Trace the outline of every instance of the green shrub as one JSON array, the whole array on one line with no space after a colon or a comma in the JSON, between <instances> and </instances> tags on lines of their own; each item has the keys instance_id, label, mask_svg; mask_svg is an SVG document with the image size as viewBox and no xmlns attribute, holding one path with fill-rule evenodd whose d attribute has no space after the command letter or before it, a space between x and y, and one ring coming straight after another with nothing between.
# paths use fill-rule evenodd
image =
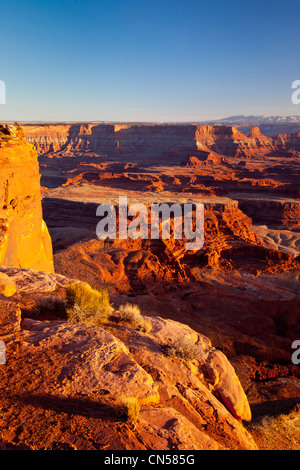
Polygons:
<instances>
[{"instance_id":1,"label":"green shrub","mask_svg":"<svg viewBox=\"0 0 300 470\"><path fill-rule=\"evenodd\" d=\"M145 320L141 314L140 309L138 305L127 303L125 305L121 305L119 309L119 313L121 321L128 322L135 329L137 329L147 334L151 329L152 326L150 320Z\"/></svg>"},{"instance_id":2,"label":"green shrub","mask_svg":"<svg viewBox=\"0 0 300 470\"><path fill-rule=\"evenodd\" d=\"M91 325L97 325L108 317L111 311L108 292L105 290L96 291L89 284L82 282L80 283L75 283L69 284L66 288L66 311L69 320L75 322L82 322Z\"/></svg>"}]
</instances>

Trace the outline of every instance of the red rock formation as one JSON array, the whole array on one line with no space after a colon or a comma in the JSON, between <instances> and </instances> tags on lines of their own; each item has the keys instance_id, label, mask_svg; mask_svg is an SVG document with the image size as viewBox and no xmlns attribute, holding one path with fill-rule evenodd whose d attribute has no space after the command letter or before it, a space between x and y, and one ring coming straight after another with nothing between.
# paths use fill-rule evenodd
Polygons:
<instances>
[{"instance_id":1,"label":"red rock formation","mask_svg":"<svg viewBox=\"0 0 300 470\"><path fill-rule=\"evenodd\" d=\"M212 151L199 151L201 150L197 151L197 156L192 156L188 157L183 161L181 165L190 168L200 169L204 167L214 167L218 165L227 164L226 160L223 156L216 153Z\"/></svg>"},{"instance_id":2,"label":"red rock formation","mask_svg":"<svg viewBox=\"0 0 300 470\"><path fill-rule=\"evenodd\" d=\"M274 198L273 199L253 198L245 198L241 197L239 204L242 210L252 218L253 222L259 225L266 225L270 227L275 226L284 228L285 227L299 227L300 223L300 201L295 200L291 201L283 199L282 200Z\"/></svg>"},{"instance_id":3,"label":"red rock formation","mask_svg":"<svg viewBox=\"0 0 300 470\"><path fill-rule=\"evenodd\" d=\"M258 126L256 126L251 129L251 132L249 136L250 139L270 140L271 139L267 137L262 134Z\"/></svg>"},{"instance_id":4,"label":"red rock formation","mask_svg":"<svg viewBox=\"0 0 300 470\"><path fill-rule=\"evenodd\" d=\"M222 155L225 155L233 157L249 157L253 155L264 155L272 153L274 149L274 145L272 139L264 136L260 133L259 128L253 128L249 137L245 136L242 132L238 131L236 127L226 126L199 126L196 133L196 137L198 148L206 147Z\"/></svg>"},{"instance_id":5,"label":"red rock formation","mask_svg":"<svg viewBox=\"0 0 300 470\"><path fill-rule=\"evenodd\" d=\"M257 126L252 129L249 136L245 135L235 127L229 126L193 125L133 124L123 125L78 123L74 124L25 125L24 127L28 140L35 145L40 155L45 154L52 156L88 156L92 157L107 156L120 159L130 158L135 161L142 161L149 158L153 161L168 162L174 164L180 163L185 156L196 155L197 151L212 151L224 156L249 158L255 156L273 155L279 152L291 156L300 151L300 134L280 135L273 137L267 137L262 134Z\"/></svg>"},{"instance_id":6,"label":"red rock formation","mask_svg":"<svg viewBox=\"0 0 300 470\"><path fill-rule=\"evenodd\" d=\"M42 217L40 179L37 155L35 148L25 140L20 129L16 128L10 129L8 135L1 133L2 126L0 130L0 264L4 265L38 269L46 271L53 271L52 246L47 227Z\"/></svg>"}]
</instances>

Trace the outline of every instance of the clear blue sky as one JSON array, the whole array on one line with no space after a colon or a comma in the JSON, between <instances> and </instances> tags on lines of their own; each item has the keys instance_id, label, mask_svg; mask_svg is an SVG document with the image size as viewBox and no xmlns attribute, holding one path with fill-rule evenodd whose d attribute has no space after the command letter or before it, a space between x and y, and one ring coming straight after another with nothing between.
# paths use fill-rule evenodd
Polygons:
<instances>
[{"instance_id":1,"label":"clear blue sky","mask_svg":"<svg viewBox=\"0 0 300 470\"><path fill-rule=\"evenodd\" d=\"M300 78L300 0L224 0L92 0L88 1L74 0L0 1L0 79L6 83L6 105L0 105L0 120L87 121L190 121L220 118L237 114L293 114L300 115L300 107L291 103L291 83Z\"/></svg>"}]
</instances>

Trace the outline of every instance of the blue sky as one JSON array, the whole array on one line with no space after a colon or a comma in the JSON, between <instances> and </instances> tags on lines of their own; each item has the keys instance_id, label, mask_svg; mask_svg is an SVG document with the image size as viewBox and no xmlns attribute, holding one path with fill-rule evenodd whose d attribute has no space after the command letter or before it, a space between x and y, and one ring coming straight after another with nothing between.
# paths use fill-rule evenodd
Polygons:
<instances>
[{"instance_id":1,"label":"blue sky","mask_svg":"<svg viewBox=\"0 0 300 470\"><path fill-rule=\"evenodd\" d=\"M300 115L300 107L291 103L291 83L300 78L299 55L300 33L299 20L300 0L255 0L250 2L242 0L172 0L87 0L0 1L0 79L6 83L6 105L0 105L0 120L83 121L197 121L220 118L234 114Z\"/></svg>"}]
</instances>

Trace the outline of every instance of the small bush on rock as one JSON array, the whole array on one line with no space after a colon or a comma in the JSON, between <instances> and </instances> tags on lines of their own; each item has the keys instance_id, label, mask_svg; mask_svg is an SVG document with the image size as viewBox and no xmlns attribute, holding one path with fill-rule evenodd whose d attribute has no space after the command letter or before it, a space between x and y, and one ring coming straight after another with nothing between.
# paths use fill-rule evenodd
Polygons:
<instances>
[{"instance_id":1,"label":"small bush on rock","mask_svg":"<svg viewBox=\"0 0 300 470\"><path fill-rule=\"evenodd\" d=\"M145 320L143 316L141 314L140 309L137 305L128 303L124 304L126 305L121 305L120 310L119 308L119 313L121 321L128 322L133 328L141 331L145 333L149 332L151 329L151 324L150 320Z\"/></svg>"},{"instance_id":2,"label":"small bush on rock","mask_svg":"<svg viewBox=\"0 0 300 470\"><path fill-rule=\"evenodd\" d=\"M139 400L135 397L130 397L132 398L123 399L120 404L118 410L118 415L121 420L129 424L136 424L137 421L139 417L140 407Z\"/></svg>"},{"instance_id":3,"label":"small bush on rock","mask_svg":"<svg viewBox=\"0 0 300 470\"><path fill-rule=\"evenodd\" d=\"M185 336L177 339L171 344L166 347L165 350L167 355L173 357L177 357L186 361L196 360L200 363L203 363L205 359L205 353L199 349L192 340L190 337Z\"/></svg>"},{"instance_id":4,"label":"small bush on rock","mask_svg":"<svg viewBox=\"0 0 300 470\"><path fill-rule=\"evenodd\" d=\"M86 323L90 325L97 325L107 318L110 314L111 310L108 292L105 290L96 291L89 284L82 282L80 283L72 283L66 287L66 310L69 321Z\"/></svg>"}]
</instances>

